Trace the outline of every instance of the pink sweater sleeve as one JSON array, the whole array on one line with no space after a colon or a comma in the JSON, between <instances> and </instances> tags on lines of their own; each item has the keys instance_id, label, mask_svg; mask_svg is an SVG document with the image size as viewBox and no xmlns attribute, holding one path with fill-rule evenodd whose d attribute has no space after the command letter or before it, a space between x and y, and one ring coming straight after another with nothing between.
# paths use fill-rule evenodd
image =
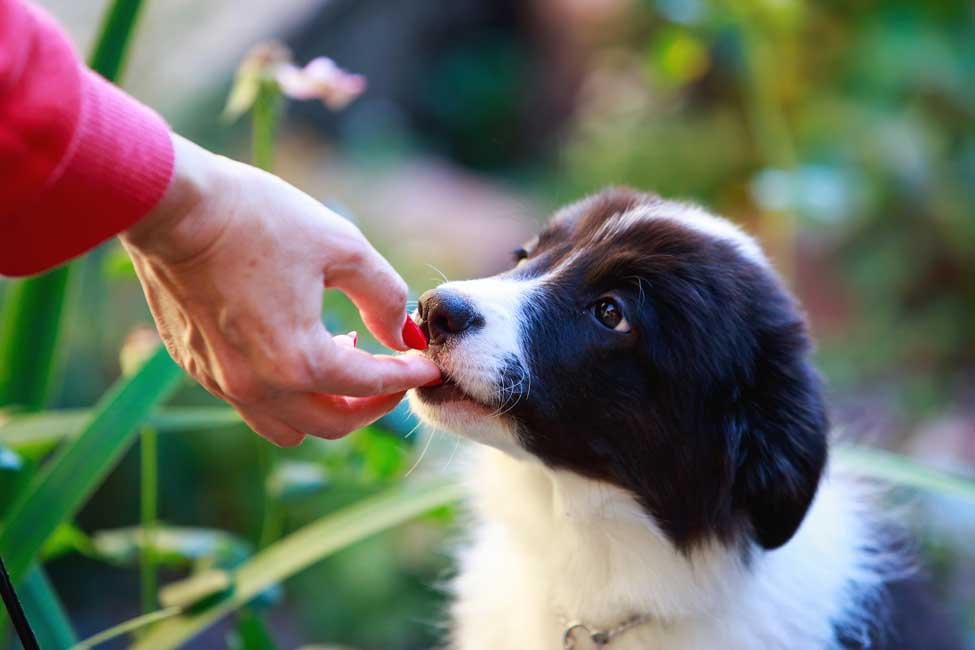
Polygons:
<instances>
[{"instance_id":1,"label":"pink sweater sleeve","mask_svg":"<svg viewBox=\"0 0 975 650\"><path fill-rule=\"evenodd\" d=\"M174 156L168 127L159 116L82 65L61 30L45 13L19 0L0 0L0 275L19 276L33 274L63 263L127 228L152 209L166 191L172 175Z\"/></svg>"}]
</instances>

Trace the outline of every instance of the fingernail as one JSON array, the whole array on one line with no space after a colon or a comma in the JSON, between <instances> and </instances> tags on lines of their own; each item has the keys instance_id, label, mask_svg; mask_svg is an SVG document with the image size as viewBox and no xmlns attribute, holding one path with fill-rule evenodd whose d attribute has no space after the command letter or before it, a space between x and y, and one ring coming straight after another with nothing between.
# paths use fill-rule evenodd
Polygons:
<instances>
[{"instance_id":1,"label":"fingernail","mask_svg":"<svg viewBox=\"0 0 975 650\"><path fill-rule=\"evenodd\" d=\"M422 331L416 323L407 315L402 331L402 335L404 342L412 349L424 351L427 347L427 341Z\"/></svg>"},{"instance_id":2,"label":"fingernail","mask_svg":"<svg viewBox=\"0 0 975 650\"><path fill-rule=\"evenodd\" d=\"M353 347L357 347L358 335L356 331L351 331L346 335L348 336L352 339Z\"/></svg>"}]
</instances>

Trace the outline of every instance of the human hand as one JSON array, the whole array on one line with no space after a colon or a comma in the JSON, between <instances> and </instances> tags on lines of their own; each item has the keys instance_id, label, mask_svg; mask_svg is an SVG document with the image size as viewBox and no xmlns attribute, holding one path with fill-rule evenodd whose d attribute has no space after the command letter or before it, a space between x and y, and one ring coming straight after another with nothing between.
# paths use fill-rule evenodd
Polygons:
<instances>
[{"instance_id":1,"label":"human hand","mask_svg":"<svg viewBox=\"0 0 975 650\"><path fill-rule=\"evenodd\" d=\"M368 329L386 346L401 351L409 348L403 338L407 289L403 280L353 225L289 184L266 172L210 153L174 134L177 167L167 193L153 212L120 236L132 259L162 339L173 359L212 393L232 404L255 431L280 446L296 445L307 435L334 439L371 422L395 407L406 390L438 379L438 368L423 357L374 355L355 349L352 337L329 335L320 319L324 288L338 288L356 304ZM423 343L418 329L409 341L415 346Z\"/></svg>"}]
</instances>

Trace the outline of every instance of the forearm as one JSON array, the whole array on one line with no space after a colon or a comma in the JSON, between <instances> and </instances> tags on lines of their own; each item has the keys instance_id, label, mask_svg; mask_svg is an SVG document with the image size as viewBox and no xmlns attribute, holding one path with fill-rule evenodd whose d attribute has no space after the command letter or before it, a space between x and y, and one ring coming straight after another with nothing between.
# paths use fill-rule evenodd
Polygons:
<instances>
[{"instance_id":1,"label":"forearm","mask_svg":"<svg viewBox=\"0 0 975 650\"><path fill-rule=\"evenodd\" d=\"M0 234L0 275L29 275L60 264L133 225L156 205L167 190L173 166L173 150L168 128L160 117L82 66L63 33L49 17L19 0L0 0Z\"/></svg>"}]
</instances>

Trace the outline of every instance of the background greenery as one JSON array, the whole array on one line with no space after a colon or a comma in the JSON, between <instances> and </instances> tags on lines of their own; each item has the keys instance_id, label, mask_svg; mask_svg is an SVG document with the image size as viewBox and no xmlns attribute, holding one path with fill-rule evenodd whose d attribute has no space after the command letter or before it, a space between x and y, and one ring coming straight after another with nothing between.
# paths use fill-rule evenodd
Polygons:
<instances>
[{"instance_id":1,"label":"background greenery","mask_svg":"<svg viewBox=\"0 0 975 650\"><path fill-rule=\"evenodd\" d=\"M301 61L325 53L370 79L370 92L339 116L315 104L285 109L275 157L259 160L358 221L419 292L436 282L427 263L454 276L490 273L551 208L605 185L622 183L701 201L756 232L808 308L843 439L898 452L891 454L844 448L837 461L895 482L938 592L963 634L975 636L975 507L975 129L975 23L969 3L632 0L505 2L458 1L451 12L420 0L404 3L280 4L302 20L257 32L256 39L285 38ZM46 648L61 648L148 612L104 647L174 647L258 649L338 642L359 648L424 648L438 639L443 599L437 585L449 574L457 489L444 475L456 453L454 440L427 437L403 411L338 443L310 440L294 450L273 450L182 374L144 331L130 334L149 317L124 255L112 243L59 271L27 282L0 282L0 549ZM107 8L91 39L91 66L123 83L127 54L171 38L155 57L179 59L180 32L135 0L50 5L58 16ZM215 149L248 160L251 133L271 126L218 120L232 73L199 59L179 71L208 82L166 109L175 127ZM324 318L335 331L363 328L346 300L329 295ZM240 9L206 26L217 42L232 42L243 31ZM139 88L165 87L167 77L141 74L131 81ZM426 239L396 235L404 220Z\"/></svg>"}]
</instances>

